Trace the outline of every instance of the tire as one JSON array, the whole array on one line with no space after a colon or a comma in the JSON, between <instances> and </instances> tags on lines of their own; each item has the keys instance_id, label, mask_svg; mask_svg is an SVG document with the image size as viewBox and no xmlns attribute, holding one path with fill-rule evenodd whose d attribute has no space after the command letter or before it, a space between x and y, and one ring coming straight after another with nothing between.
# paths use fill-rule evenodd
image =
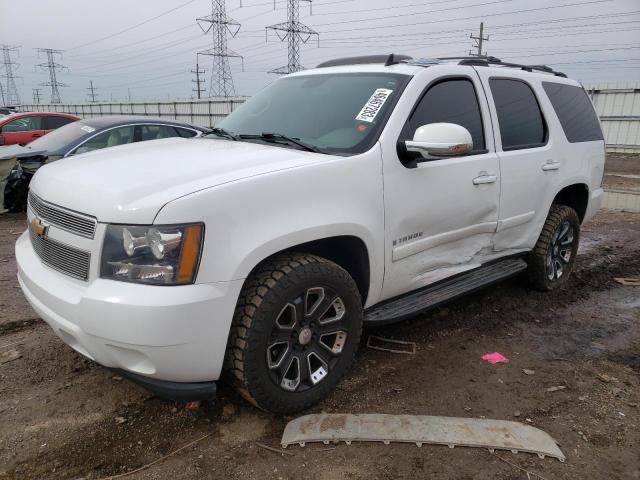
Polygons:
<instances>
[{"instance_id":1,"label":"tire","mask_svg":"<svg viewBox=\"0 0 640 480\"><path fill-rule=\"evenodd\" d=\"M533 250L527 257L528 268L527 272L529 282L533 288L542 291L550 291L560 287L567 281L574 267L579 244L580 230L580 221L575 210L567 206L554 204L551 208L539 238Z\"/></svg>"},{"instance_id":2,"label":"tire","mask_svg":"<svg viewBox=\"0 0 640 480\"><path fill-rule=\"evenodd\" d=\"M362 332L363 312L360 294L352 277L338 265L324 258L304 253L291 253L275 257L259 266L246 281L238 301L230 333L226 361L226 369L235 387L244 398L257 407L281 415L296 413L317 403L331 391L353 363Z\"/></svg>"}]
</instances>

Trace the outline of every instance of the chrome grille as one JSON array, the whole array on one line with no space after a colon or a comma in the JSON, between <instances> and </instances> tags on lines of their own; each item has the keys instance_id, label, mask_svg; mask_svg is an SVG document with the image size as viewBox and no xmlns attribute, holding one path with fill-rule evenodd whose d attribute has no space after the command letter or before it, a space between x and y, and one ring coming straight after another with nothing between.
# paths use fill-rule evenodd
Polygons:
<instances>
[{"instance_id":1,"label":"chrome grille","mask_svg":"<svg viewBox=\"0 0 640 480\"><path fill-rule=\"evenodd\" d=\"M29 229L32 246L37 254L44 263L52 268L70 276L86 281L89 275L90 260L91 256L90 252L84 251L49 238L45 236L39 236L34 233L30 224Z\"/></svg>"},{"instance_id":2,"label":"chrome grille","mask_svg":"<svg viewBox=\"0 0 640 480\"><path fill-rule=\"evenodd\" d=\"M90 217L47 203L34 194L30 192L28 199L29 205L39 218L50 224L70 232L84 237L93 239L96 227L96 220Z\"/></svg>"}]
</instances>

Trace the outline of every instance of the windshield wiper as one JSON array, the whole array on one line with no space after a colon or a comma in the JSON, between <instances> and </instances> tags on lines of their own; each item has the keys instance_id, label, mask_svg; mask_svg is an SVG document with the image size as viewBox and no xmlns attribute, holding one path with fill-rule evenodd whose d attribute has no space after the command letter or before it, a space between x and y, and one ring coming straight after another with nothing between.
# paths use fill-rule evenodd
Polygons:
<instances>
[{"instance_id":1,"label":"windshield wiper","mask_svg":"<svg viewBox=\"0 0 640 480\"><path fill-rule=\"evenodd\" d=\"M208 135L212 135L212 134L217 136L226 138L234 141L238 141L240 137L222 128L216 127L217 128L212 128L210 133L205 134Z\"/></svg>"},{"instance_id":2,"label":"windshield wiper","mask_svg":"<svg viewBox=\"0 0 640 480\"><path fill-rule=\"evenodd\" d=\"M325 153L317 147L302 141L297 138L287 136L283 134L277 133L264 132L259 135L237 135L241 139L252 139L250 138L262 139L268 141L280 141L291 144L295 145L307 151L318 153Z\"/></svg>"}]
</instances>

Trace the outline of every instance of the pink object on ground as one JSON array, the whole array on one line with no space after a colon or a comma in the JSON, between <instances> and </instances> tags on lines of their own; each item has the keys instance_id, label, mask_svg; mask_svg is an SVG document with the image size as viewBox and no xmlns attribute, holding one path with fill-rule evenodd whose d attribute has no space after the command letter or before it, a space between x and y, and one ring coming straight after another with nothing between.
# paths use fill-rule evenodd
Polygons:
<instances>
[{"instance_id":1,"label":"pink object on ground","mask_svg":"<svg viewBox=\"0 0 640 480\"><path fill-rule=\"evenodd\" d=\"M501 354L497 352L492 352L494 353L489 353L484 355L481 359L490 362L491 364L502 363L507 363L508 359Z\"/></svg>"}]
</instances>

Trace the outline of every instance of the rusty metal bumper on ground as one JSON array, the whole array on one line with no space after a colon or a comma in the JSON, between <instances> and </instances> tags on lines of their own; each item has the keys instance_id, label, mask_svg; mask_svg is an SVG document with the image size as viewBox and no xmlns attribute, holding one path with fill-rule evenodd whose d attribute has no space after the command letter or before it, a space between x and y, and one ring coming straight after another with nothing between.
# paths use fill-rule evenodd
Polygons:
<instances>
[{"instance_id":1,"label":"rusty metal bumper on ground","mask_svg":"<svg viewBox=\"0 0 640 480\"><path fill-rule=\"evenodd\" d=\"M385 443L396 442L415 443L420 448L424 443L446 445L452 448L459 446L488 448L492 453L495 449L508 450L514 453L525 452L537 454L539 457L552 456L564 463L565 457L553 438L542 430L517 422L498 420L411 415L359 414L312 414L295 419L287 424L281 442L283 448L293 444L303 446L308 442L336 443L343 441L349 444L354 441L379 442Z\"/></svg>"}]
</instances>

